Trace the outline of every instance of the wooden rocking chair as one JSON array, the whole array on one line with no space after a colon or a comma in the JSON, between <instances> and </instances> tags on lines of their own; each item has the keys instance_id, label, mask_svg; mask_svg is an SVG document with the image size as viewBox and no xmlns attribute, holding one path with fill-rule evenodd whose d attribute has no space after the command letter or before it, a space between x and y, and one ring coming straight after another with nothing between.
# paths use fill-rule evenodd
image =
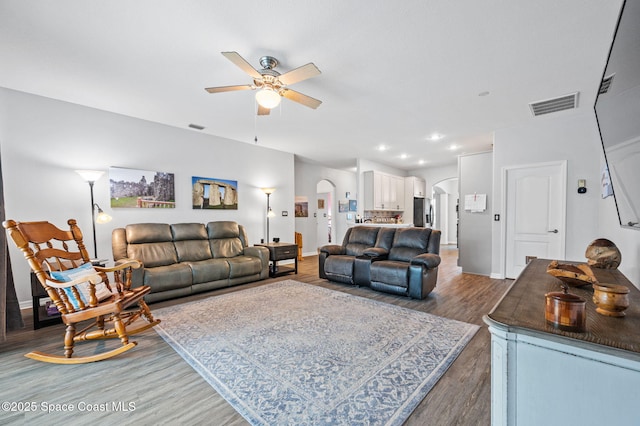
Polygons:
<instances>
[{"instance_id":1,"label":"wooden rocking chair","mask_svg":"<svg viewBox=\"0 0 640 426\"><path fill-rule=\"evenodd\" d=\"M154 318L143 298L151 289L147 286L130 289L132 269L142 267L141 261L133 260L108 268L93 266L83 242L82 232L74 219L69 219L70 231L63 231L47 221L19 223L9 219L2 223L17 246L21 250L30 266L58 310L67 327L64 339L64 356L52 355L36 351L30 352L24 356L40 361L64 364L76 364L104 360L133 348L138 343L129 341L129 336L148 329L161 322ZM122 344L114 349L88 356L72 356L75 342L110 338L119 338ZM76 332L76 325L87 320L92 321L80 330ZM113 284L109 283L107 273L113 273ZM134 304L136 309L125 311Z\"/></svg>"}]
</instances>

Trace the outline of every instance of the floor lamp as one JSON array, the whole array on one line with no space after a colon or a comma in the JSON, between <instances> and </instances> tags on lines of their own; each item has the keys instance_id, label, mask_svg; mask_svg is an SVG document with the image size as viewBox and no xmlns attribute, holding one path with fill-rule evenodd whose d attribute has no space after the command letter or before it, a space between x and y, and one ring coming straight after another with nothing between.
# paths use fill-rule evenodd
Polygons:
<instances>
[{"instance_id":1,"label":"floor lamp","mask_svg":"<svg viewBox=\"0 0 640 426\"><path fill-rule=\"evenodd\" d=\"M99 179L104 173L103 171L83 170L75 170L85 181L87 181L90 187L91 203L92 227L93 233L94 255L94 260L98 259L97 249L96 230L95 224L98 223L103 224L111 221L112 217L105 213L94 200L93 188L95 181ZM98 214L96 218L95 212L96 208L98 210Z\"/></svg>"},{"instance_id":2,"label":"floor lamp","mask_svg":"<svg viewBox=\"0 0 640 426\"><path fill-rule=\"evenodd\" d=\"M270 206L270 196L275 190L275 188L262 188L262 190L267 196L267 206L266 237L266 243L269 244L269 219L275 217L275 213L273 211Z\"/></svg>"}]
</instances>

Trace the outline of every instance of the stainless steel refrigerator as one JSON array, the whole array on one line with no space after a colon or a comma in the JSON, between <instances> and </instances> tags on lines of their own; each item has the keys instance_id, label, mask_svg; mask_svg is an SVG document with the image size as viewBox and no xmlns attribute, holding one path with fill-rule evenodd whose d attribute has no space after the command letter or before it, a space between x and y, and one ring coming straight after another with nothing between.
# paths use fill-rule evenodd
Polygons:
<instances>
[{"instance_id":1,"label":"stainless steel refrigerator","mask_svg":"<svg viewBox=\"0 0 640 426\"><path fill-rule=\"evenodd\" d=\"M425 227L425 198L414 197L413 202L413 225L416 227Z\"/></svg>"}]
</instances>

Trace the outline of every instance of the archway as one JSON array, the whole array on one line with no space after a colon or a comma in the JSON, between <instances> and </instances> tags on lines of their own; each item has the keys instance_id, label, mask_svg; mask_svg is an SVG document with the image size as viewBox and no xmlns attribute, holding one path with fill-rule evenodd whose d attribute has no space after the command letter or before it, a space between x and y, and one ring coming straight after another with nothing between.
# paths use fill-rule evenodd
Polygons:
<instances>
[{"instance_id":1,"label":"archway","mask_svg":"<svg viewBox=\"0 0 640 426\"><path fill-rule=\"evenodd\" d=\"M458 189L458 177L443 180L433 185L432 190L432 228L441 230L441 244L457 244L458 210L458 202L459 198Z\"/></svg>"}]
</instances>

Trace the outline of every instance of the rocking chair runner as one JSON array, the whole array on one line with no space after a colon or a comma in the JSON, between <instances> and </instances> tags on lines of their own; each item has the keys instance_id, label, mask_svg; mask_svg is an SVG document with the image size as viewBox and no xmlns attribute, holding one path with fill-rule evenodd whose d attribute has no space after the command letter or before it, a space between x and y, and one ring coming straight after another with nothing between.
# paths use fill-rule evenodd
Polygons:
<instances>
[{"instance_id":1,"label":"rocking chair runner","mask_svg":"<svg viewBox=\"0 0 640 426\"><path fill-rule=\"evenodd\" d=\"M64 341L64 355L51 355L36 351L28 353L24 356L40 361L64 364L84 363L104 360L133 348L138 343L129 341L129 336L148 329L161 322L154 318L143 298L150 290L149 286L143 286L131 289L131 270L142 266L141 262L132 260L110 268L92 266L83 241L82 233L74 219L68 219L70 230L65 232L48 222L16 222L8 219L3 224L16 245L23 253L34 273L59 311L66 326ZM87 356L73 356L75 342L118 337L123 345L107 352ZM93 321L77 332L76 325L87 320ZM109 283L107 273L113 273L114 283ZM138 305L132 310L124 311L134 305ZM132 326L140 317L147 322L139 321Z\"/></svg>"}]
</instances>

